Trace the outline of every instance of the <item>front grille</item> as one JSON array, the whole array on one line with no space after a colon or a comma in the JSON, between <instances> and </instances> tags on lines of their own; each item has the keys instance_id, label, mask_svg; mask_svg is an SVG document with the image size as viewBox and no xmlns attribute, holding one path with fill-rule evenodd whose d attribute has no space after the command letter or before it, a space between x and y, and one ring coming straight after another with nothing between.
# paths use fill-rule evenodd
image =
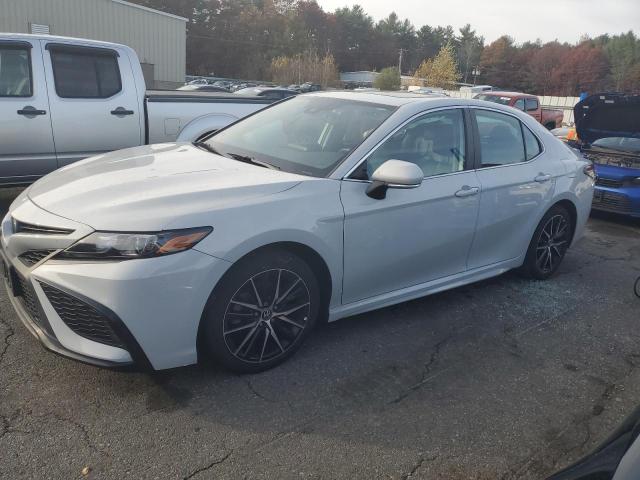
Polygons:
<instances>
[{"instance_id":1,"label":"front grille","mask_svg":"<svg viewBox=\"0 0 640 480\"><path fill-rule=\"evenodd\" d=\"M77 334L83 337L96 342L120 348L125 348L122 342L114 332L108 319L94 307L80 300L75 297L45 283L41 283L41 286L53 308L67 326Z\"/></svg>"},{"instance_id":2,"label":"front grille","mask_svg":"<svg viewBox=\"0 0 640 480\"><path fill-rule=\"evenodd\" d=\"M21 303L33 321L42 327L47 328L43 323L40 312L39 303L35 293L30 283L26 279L16 273L13 277L14 285L14 292L16 296L20 298Z\"/></svg>"},{"instance_id":3,"label":"front grille","mask_svg":"<svg viewBox=\"0 0 640 480\"><path fill-rule=\"evenodd\" d=\"M594 194L593 203L593 208L619 213L630 213L632 209L631 202L628 196L616 193L600 190L596 190Z\"/></svg>"},{"instance_id":4,"label":"front grille","mask_svg":"<svg viewBox=\"0 0 640 480\"><path fill-rule=\"evenodd\" d=\"M24 222L18 220L14 218L12 219L13 227L13 233L37 234L44 235L67 235L73 232L74 230L62 228L45 226L37 225Z\"/></svg>"},{"instance_id":5,"label":"front grille","mask_svg":"<svg viewBox=\"0 0 640 480\"><path fill-rule=\"evenodd\" d=\"M23 253L18 257L23 264L30 267L36 264L46 257L56 251L54 250L30 250Z\"/></svg>"},{"instance_id":6,"label":"front grille","mask_svg":"<svg viewBox=\"0 0 640 480\"><path fill-rule=\"evenodd\" d=\"M619 188L623 187L623 182L620 180L615 180L602 178L598 177L596 180L596 185L611 188Z\"/></svg>"}]
</instances>

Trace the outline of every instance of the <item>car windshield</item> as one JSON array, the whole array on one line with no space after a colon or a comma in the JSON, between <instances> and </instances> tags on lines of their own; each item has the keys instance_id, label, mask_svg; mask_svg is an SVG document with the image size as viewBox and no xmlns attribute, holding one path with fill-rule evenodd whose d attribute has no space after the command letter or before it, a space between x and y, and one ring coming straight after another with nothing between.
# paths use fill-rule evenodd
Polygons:
<instances>
[{"instance_id":1,"label":"car windshield","mask_svg":"<svg viewBox=\"0 0 640 480\"><path fill-rule=\"evenodd\" d=\"M359 101L313 96L299 96L283 102L247 118L218 133L205 142L209 148L229 157L243 157L274 166L284 171L323 178L334 169L344 158L390 116L396 107Z\"/></svg>"},{"instance_id":2,"label":"car windshield","mask_svg":"<svg viewBox=\"0 0 640 480\"><path fill-rule=\"evenodd\" d=\"M495 95L484 94L480 94L475 97L475 98L479 100L482 100L500 104L504 105L508 105L510 103L511 99L510 97Z\"/></svg>"},{"instance_id":3,"label":"car windshield","mask_svg":"<svg viewBox=\"0 0 640 480\"><path fill-rule=\"evenodd\" d=\"M640 153L640 138L618 137L606 137L593 141L592 146L632 153Z\"/></svg>"}]
</instances>

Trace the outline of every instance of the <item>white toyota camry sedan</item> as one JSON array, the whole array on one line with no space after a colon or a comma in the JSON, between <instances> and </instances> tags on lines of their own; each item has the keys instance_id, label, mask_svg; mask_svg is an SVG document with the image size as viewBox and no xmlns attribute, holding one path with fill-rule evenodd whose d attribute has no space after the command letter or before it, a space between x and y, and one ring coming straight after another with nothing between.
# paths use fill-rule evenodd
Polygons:
<instances>
[{"instance_id":1,"label":"white toyota camry sedan","mask_svg":"<svg viewBox=\"0 0 640 480\"><path fill-rule=\"evenodd\" d=\"M308 94L286 100L240 121L195 144L162 144L124 150L94 157L60 169L36 182L14 201L2 224L2 262L12 305L27 328L49 349L75 359L103 366L136 365L157 370L191 364L207 354L234 372L255 372L275 366L294 353L319 321L334 320L491 277L516 267L535 280L553 276L570 245L581 236L590 210L594 182L592 166L524 113L494 103L419 95L373 92Z\"/></svg>"}]
</instances>

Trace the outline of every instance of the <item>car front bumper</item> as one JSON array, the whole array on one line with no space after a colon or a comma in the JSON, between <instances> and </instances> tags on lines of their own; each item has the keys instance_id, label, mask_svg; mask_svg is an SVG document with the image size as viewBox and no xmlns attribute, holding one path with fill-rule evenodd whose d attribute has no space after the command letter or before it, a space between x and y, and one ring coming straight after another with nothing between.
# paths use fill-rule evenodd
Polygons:
<instances>
[{"instance_id":1,"label":"car front bumper","mask_svg":"<svg viewBox=\"0 0 640 480\"><path fill-rule=\"evenodd\" d=\"M592 207L593 209L603 211L615 213L640 218L640 184L635 183L635 179L640 177L640 169L620 167L607 165L595 164L595 168L597 176Z\"/></svg>"},{"instance_id":2,"label":"car front bumper","mask_svg":"<svg viewBox=\"0 0 640 480\"><path fill-rule=\"evenodd\" d=\"M56 249L48 256L30 266L25 263L20 255L21 244L33 240L26 234L11 232L11 217L3 221L3 233L0 251L1 261L6 267L5 283L10 300L17 314L27 328L49 350L76 360L104 367L136 367L146 369L167 369L197 362L197 336L203 310L213 288L231 264L224 260L193 250L163 257L122 261L83 262L55 260ZM41 235L32 241L53 242L54 238ZM46 222L32 222L50 226L54 220L49 217Z\"/></svg>"}]
</instances>

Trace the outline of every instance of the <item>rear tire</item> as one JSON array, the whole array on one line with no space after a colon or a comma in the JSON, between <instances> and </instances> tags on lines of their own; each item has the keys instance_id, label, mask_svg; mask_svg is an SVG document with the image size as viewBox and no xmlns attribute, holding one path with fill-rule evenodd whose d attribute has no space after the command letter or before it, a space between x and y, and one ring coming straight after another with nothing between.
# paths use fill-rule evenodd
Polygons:
<instances>
[{"instance_id":1,"label":"rear tire","mask_svg":"<svg viewBox=\"0 0 640 480\"><path fill-rule=\"evenodd\" d=\"M308 264L297 255L282 249L270 249L256 252L242 259L230 269L213 291L207 303L203 317L201 345L216 361L228 369L240 373L255 373L269 369L283 362L297 351L316 323L320 305L320 293L317 279Z\"/></svg>"},{"instance_id":2,"label":"rear tire","mask_svg":"<svg viewBox=\"0 0 640 480\"><path fill-rule=\"evenodd\" d=\"M573 221L568 211L560 205L555 205L545 214L536 229L527 251L524 263L520 269L521 273L526 277L541 280L545 280L549 278L556 272L562 261L570 244L574 228Z\"/></svg>"}]
</instances>

